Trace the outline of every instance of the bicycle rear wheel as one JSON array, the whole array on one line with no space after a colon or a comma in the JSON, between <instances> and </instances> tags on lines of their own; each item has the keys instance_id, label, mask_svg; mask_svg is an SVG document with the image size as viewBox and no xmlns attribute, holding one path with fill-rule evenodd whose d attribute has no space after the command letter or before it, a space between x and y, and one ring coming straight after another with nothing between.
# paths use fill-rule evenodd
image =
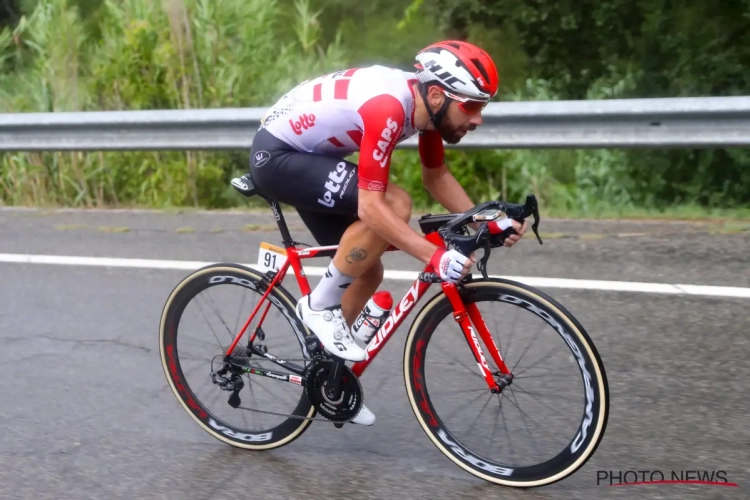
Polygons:
<instances>
[{"instance_id":1,"label":"bicycle rear wheel","mask_svg":"<svg viewBox=\"0 0 750 500\"><path fill-rule=\"evenodd\" d=\"M609 412L609 394L607 378L600 356L586 331L574 317L551 297L529 286L503 279L470 281L460 292L465 305L475 304L506 365L514 376L512 383L499 394L492 393L477 366L477 362L487 362L492 372L499 372L486 345L481 347L485 360L476 360L459 325L453 317L453 310L447 297L441 293L432 298L421 310L407 336L404 355L404 376L409 402L423 430L439 450L457 465L477 477L493 483L515 487L536 487L553 483L570 475L583 466L596 450L604 434ZM523 430L530 431L540 442L532 446L519 445L518 436ZM519 323L524 325L519 336L507 332ZM504 309L499 320L492 322L491 316ZM533 349L530 344L541 337L543 341ZM532 360L531 367L518 366ZM547 418L540 417L544 411L552 415ZM568 419L563 418L566 412L573 415Z\"/></svg>"},{"instance_id":2,"label":"bicycle rear wheel","mask_svg":"<svg viewBox=\"0 0 750 500\"><path fill-rule=\"evenodd\" d=\"M232 264L215 264L200 269L189 275L176 286L165 303L159 329L161 362L171 390L183 408L202 429L214 437L232 446L249 450L268 450L288 444L300 436L309 426L316 412L305 392L302 377L289 371L284 374L284 366L250 352L248 344L250 336L247 332L228 359L225 354L255 306L262 298L265 289L261 286L262 274L246 267ZM248 331L253 332L262 316L263 333L255 337L254 347L268 350L278 358L302 360L310 357L305 342L308 332L296 316L294 299L282 286L276 285L261 306ZM216 374L222 366L230 366L231 370L221 375L237 387L234 404L230 390L216 383ZM261 406L258 401L263 395L271 401ZM232 311L225 318L219 309ZM205 352L195 354L200 348ZM297 361L304 368L305 362Z\"/></svg>"}]
</instances>

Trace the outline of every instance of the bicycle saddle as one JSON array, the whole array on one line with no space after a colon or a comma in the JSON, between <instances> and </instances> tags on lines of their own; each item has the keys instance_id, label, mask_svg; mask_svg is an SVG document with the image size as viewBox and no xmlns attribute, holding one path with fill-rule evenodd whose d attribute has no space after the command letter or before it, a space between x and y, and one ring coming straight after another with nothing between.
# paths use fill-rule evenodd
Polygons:
<instances>
[{"instance_id":1,"label":"bicycle saddle","mask_svg":"<svg viewBox=\"0 0 750 500\"><path fill-rule=\"evenodd\" d=\"M238 192L247 197L251 197L257 194L257 190L253 183L249 173L237 178L232 178L231 184Z\"/></svg>"}]
</instances>

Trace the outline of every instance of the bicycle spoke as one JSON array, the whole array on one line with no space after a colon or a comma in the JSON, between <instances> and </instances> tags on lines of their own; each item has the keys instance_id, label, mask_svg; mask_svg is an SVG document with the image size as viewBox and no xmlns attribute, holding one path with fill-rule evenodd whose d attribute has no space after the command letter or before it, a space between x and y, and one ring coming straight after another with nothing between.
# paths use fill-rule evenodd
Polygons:
<instances>
[{"instance_id":1,"label":"bicycle spoke","mask_svg":"<svg viewBox=\"0 0 750 500\"><path fill-rule=\"evenodd\" d=\"M530 342L528 347L524 350L519 358L516 362L514 366L510 369L511 373L513 373L515 369L515 368L528 351L531 344ZM537 334L534 337L535 340L542 331L540 329Z\"/></svg>"},{"instance_id":2,"label":"bicycle spoke","mask_svg":"<svg viewBox=\"0 0 750 500\"><path fill-rule=\"evenodd\" d=\"M544 372L531 375L521 375L529 370L524 370L513 376L515 380L519 379L536 378L554 376L556 379L559 375L559 370L555 369L543 368L536 368Z\"/></svg>"},{"instance_id":3,"label":"bicycle spoke","mask_svg":"<svg viewBox=\"0 0 750 500\"><path fill-rule=\"evenodd\" d=\"M263 376L256 376L252 378L255 379L255 382L250 382L254 384L253 385L257 386L261 389L275 398L278 398L278 394L275 394L272 392L262 384L257 381ZM283 383L276 381L276 385L278 385L282 384ZM287 384L286 382L282 382L285 384Z\"/></svg>"},{"instance_id":4,"label":"bicycle spoke","mask_svg":"<svg viewBox=\"0 0 750 500\"><path fill-rule=\"evenodd\" d=\"M516 324L518 316L518 312L516 309L514 316L512 327L512 332L508 342L508 346L507 346L505 351L502 351L506 358L511 355L510 354L510 347L512 343L514 336L515 329L514 328Z\"/></svg>"},{"instance_id":5,"label":"bicycle spoke","mask_svg":"<svg viewBox=\"0 0 750 500\"><path fill-rule=\"evenodd\" d=\"M493 435L494 437L494 433L497 428L498 419L499 415L501 415L503 410L501 406L500 405L500 401L499 397L495 398L497 399L498 404L492 429L493 429ZM499 396L498 394L492 394L492 397Z\"/></svg>"},{"instance_id":6,"label":"bicycle spoke","mask_svg":"<svg viewBox=\"0 0 750 500\"><path fill-rule=\"evenodd\" d=\"M242 294L242 301L238 310L237 317L235 324L234 332L238 332L239 324L241 315L244 308L244 306L246 294Z\"/></svg>"},{"instance_id":7,"label":"bicycle spoke","mask_svg":"<svg viewBox=\"0 0 750 500\"><path fill-rule=\"evenodd\" d=\"M481 393L465 404L461 406L465 407L468 406L472 403L476 401L483 396L482 395ZM459 407L459 408L444 418L449 421L449 417L452 417L459 411L464 408Z\"/></svg>"},{"instance_id":8,"label":"bicycle spoke","mask_svg":"<svg viewBox=\"0 0 750 500\"><path fill-rule=\"evenodd\" d=\"M549 354L544 356L544 357L533 363L527 368L518 372L518 374L521 374L528 370L533 368L537 365L543 361L545 361L551 357L552 355L550 352Z\"/></svg>"},{"instance_id":9,"label":"bicycle spoke","mask_svg":"<svg viewBox=\"0 0 750 500\"><path fill-rule=\"evenodd\" d=\"M516 407L521 414L525 425L526 421L524 416L528 418L533 424L537 426L538 429L542 431L549 436L555 438L555 436L550 435L547 429L543 427L539 424L526 412L520 408L516 401L514 401L515 397L513 394L513 400L510 396L506 398L509 401ZM526 426L528 430L528 426L526 425Z\"/></svg>"},{"instance_id":10,"label":"bicycle spoke","mask_svg":"<svg viewBox=\"0 0 750 500\"><path fill-rule=\"evenodd\" d=\"M180 337L180 341L186 340L190 340L194 342L204 344L213 348L216 346L213 343L200 339L185 335Z\"/></svg>"},{"instance_id":11,"label":"bicycle spoke","mask_svg":"<svg viewBox=\"0 0 750 500\"><path fill-rule=\"evenodd\" d=\"M507 419L505 415L504 409L502 405L502 400L503 396L499 394L495 396L497 396L501 415L502 415L503 425L506 435L506 439L508 443L510 450L511 454L514 454L512 442L509 430L507 424Z\"/></svg>"},{"instance_id":12,"label":"bicycle spoke","mask_svg":"<svg viewBox=\"0 0 750 500\"><path fill-rule=\"evenodd\" d=\"M216 387L215 387L213 391L210 391L212 394L207 397L207 401L212 405L218 401L219 401L222 395L223 394L227 394L226 395L228 399L229 394L228 392L222 391Z\"/></svg>"},{"instance_id":13,"label":"bicycle spoke","mask_svg":"<svg viewBox=\"0 0 750 500\"><path fill-rule=\"evenodd\" d=\"M486 388L474 389L458 389L446 391L441 394L452 394L463 393L484 392L489 392L489 390L485 387Z\"/></svg>"},{"instance_id":14,"label":"bicycle spoke","mask_svg":"<svg viewBox=\"0 0 750 500\"><path fill-rule=\"evenodd\" d=\"M511 396L508 397L508 400L514 404L521 414L521 417L528 432L529 429L526 418L527 416L532 423L541 429L542 427L533 419L527 413L520 409L520 407L515 400L515 395L511 393ZM538 446L535 440L533 446L535 449L535 451L541 455L539 452Z\"/></svg>"},{"instance_id":15,"label":"bicycle spoke","mask_svg":"<svg viewBox=\"0 0 750 500\"><path fill-rule=\"evenodd\" d=\"M220 314L218 314L216 306L212 302L210 293L207 293L207 299L206 299L214 313L219 319L225 328L231 339L234 340L234 334L223 319Z\"/></svg>"},{"instance_id":16,"label":"bicycle spoke","mask_svg":"<svg viewBox=\"0 0 750 500\"><path fill-rule=\"evenodd\" d=\"M190 374L196 373L200 369L206 369L207 374L211 370L206 365L207 363L205 359L189 359L187 360L194 361L200 361L201 363L191 367L192 368L186 369L184 368L185 364L181 362L181 366L183 374L186 378ZM186 358L181 358L184 359Z\"/></svg>"},{"instance_id":17,"label":"bicycle spoke","mask_svg":"<svg viewBox=\"0 0 750 500\"><path fill-rule=\"evenodd\" d=\"M247 420L247 413L249 412L242 412L242 415L243 421L245 424L245 428L249 430L252 430Z\"/></svg>"},{"instance_id":18,"label":"bicycle spoke","mask_svg":"<svg viewBox=\"0 0 750 500\"><path fill-rule=\"evenodd\" d=\"M196 300L196 305L203 315L205 321L215 338L219 346L223 351L223 347L217 335L202 308L200 304L200 300ZM231 339L231 335L230 333L230 337Z\"/></svg>"},{"instance_id":19,"label":"bicycle spoke","mask_svg":"<svg viewBox=\"0 0 750 500\"><path fill-rule=\"evenodd\" d=\"M251 395L252 401L256 401L255 393L254 388L254 384L249 374L244 374L248 381L248 389ZM262 419L262 414L255 412L250 412L254 419L257 417L262 429L264 427L264 423ZM245 415L249 412L243 412L243 415Z\"/></svg>"},{"instance_id":20,"label":"bicycle spoke","mask_svg":"<svg viewBox=\"0 0 750 500\"><path fill-rule=\"evenodd\" d=\"M487 406L492 399L493 394L490 394L487 400L484 404L482 408L475 418L473 422L469 426L470 429L474 427L479 420L479 419L484 411L486 410Z\"/></svg>"},{"instance_id":21,"label":"bicycle spoke","mask_svg":"<svg viewBox=\"0 0 750 500\"><path fill-rule=\"evenodd\" d=\"M477 372L478 367L472 368L465 363L454 356L452 359L458 364L463 367L467 369L471 374L479 378L484 381L484 377ZM436 344L435 347L443 353L447 355L450 355L454 353L449 353L444 350L442 346ZM465 341L465 338L462 336L461 338ZM463 331L462 334L463 336Z\"/></svg>"},{"instance_id":22,"label":"bicycle spoke","mask_svg":"<svg viewBox=\"0 0 750 500\"><path fill-rule=\"evenodd\" d=\"M555 413L559 413L559 408L554 408L547 403L536 397L532 393L527 391L520 387L516 386L511 388L511 392L519 391L520 392L528 395L536 401L551 410ZM556 395L559 397L565 397L562 395Z\"/></svg>"}]
</instances>

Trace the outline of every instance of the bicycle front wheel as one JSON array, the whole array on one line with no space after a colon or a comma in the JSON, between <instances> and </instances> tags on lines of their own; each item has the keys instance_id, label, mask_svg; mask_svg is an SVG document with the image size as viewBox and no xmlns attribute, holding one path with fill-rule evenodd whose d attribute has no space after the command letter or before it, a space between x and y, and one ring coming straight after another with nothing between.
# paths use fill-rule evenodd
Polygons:
<instances>
[{"instance_id":1,"label":"bicycle front wheel","mask_svg":"<svg viewBox=\"0 0 750 500\"><path fill-rule=\"evenodd\" d=\"M551 484L573 474L593 455L604 434L609 410L608 382L601 359L587 332L573 316L551 297L531 287L510 280L488 279L468 283L460 292L465 306L476 307L493 341L481 347L484 359L476 360L457 321L448 298L441 292L424 305L407 335L404 357L404 376L409 402L423 430L438 449L457 465L477 477L493 483L515 487L536 487ZM499 393L492 393L477 364L486 363L495 375L501 371L491 354L492 347L498 350L503 362L513 376L512 382ZM523 433L531 434L531 443L521 440Z\"/></svg>"}]
</instances>

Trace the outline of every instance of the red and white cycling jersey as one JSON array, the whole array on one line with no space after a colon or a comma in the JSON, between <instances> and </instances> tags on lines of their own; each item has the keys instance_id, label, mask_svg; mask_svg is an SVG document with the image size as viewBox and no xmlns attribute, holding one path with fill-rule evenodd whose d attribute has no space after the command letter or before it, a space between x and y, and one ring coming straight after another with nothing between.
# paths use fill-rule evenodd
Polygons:
<instances>
[{"instance_id":1,"label":"red and white cycling jersey","mask_svg":"<svg viewBox=\"0 0 750 500\"><path fill-rule=\"evenodd\" d=\"M303 82L289 92L267 111L261 122L261 127L299 151L308 152L343 158L359 150L358 187L365 190L386 191L392 151L398 143L418 133L413 124L414 120L415 94L412 85L417 81L414 74L378 65L372 67L343 70ZM443 162L444 148L441 136L435 131L426 131L419 136L419 150L423 164L428 168L440 167Z\"/></svg>"}]
</instances>

